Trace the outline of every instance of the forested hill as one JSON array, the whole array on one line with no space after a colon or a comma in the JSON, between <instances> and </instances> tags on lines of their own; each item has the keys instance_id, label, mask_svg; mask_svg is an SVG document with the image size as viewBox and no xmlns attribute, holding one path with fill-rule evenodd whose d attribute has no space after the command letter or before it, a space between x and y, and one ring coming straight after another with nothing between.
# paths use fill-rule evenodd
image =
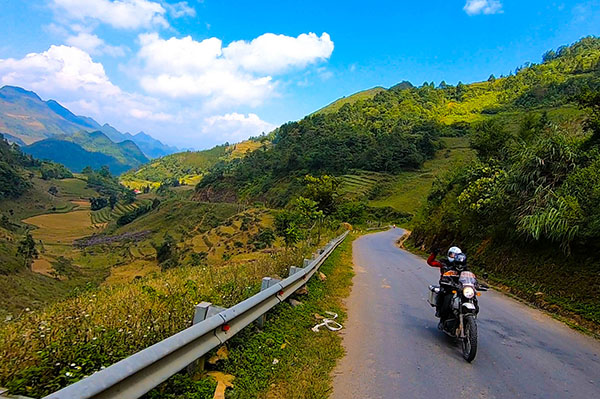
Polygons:
<instances>
[{"instance_id":1,"label":"forested hill","mask_svg":"<svg viewBox=\"0 0 600 399\"><path fill-rule=\"evenodd\" d=\"M327 112L318 112L299 121L285 124L276 130L271 147L258 149L245 158L216 164L197 186L198 198L205 200L246 197L284 201L293 189L288 184L293 176L327 173L337 175L346 173L353 169L393 173L409 168L417 168L434 153L439 136L465 135L474 124L499 116L514 116L532 110L559 110L573 117L578 112L571 98L584 88L599 87L600 39L589 37L569 46L545 53L542 64L526 64L507 77L490 76L487 81L469 84L448 85L443 82L436 88L433 83L425 83L419 88L401 84L386 90L380 90L373 96L349 97L341 107L328 107Z\"/></svg>"}]
</instances>

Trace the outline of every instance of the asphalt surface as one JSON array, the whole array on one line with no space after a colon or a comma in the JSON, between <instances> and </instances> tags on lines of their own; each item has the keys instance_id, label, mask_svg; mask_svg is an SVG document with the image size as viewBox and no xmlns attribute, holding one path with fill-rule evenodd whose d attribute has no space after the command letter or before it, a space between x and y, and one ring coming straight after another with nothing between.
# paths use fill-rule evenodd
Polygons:
<instances>
[{"instance_id":1,"label":"asphalt surface","mask_svg":"<svg viewBox=\"0 0 600 399\"><path fill-rule=\"evenodd\" d=\"M347 353L334 372L333 399L370 398L600 398L600 342L577 332L543 313L492 290L482 293L478 321L479 345L477 356L471 364L463 360L460 345L437 329L438 319L434 317L435 311L427 302L429 284L438 283L439 269L429 267L423 259L397 248L394 243L402 234L402 229L392 229L385 232L363 236L354 242L354 285L347 303L349 315L343 331L343 340Z\"/></svg>"}]
</instances>

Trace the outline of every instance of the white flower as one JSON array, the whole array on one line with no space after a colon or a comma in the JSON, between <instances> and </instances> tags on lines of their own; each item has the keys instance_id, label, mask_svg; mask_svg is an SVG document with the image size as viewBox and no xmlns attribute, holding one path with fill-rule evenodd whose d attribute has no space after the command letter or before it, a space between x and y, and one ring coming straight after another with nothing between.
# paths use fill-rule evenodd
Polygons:
<instances>
[{"instance_id":1,"label":"white flower","mask_svg":"<svg viewBox=\"0 0 600 399\"><path fill-rule=\"evenodd\" d=\"M71 367L75 367L77 365L75 363L71 363L70 365Z\"/></svg>"},{"instance_id":2,"label":"white flower","mask_svg":"<svg viewBox=\"0 0 600 399\"><path fill-rule=\"evenodd\" d=\"M70 377L72 376L72 373L68 372L67 373L66 371L65 376Z\"/></svg>"}]
</instances>

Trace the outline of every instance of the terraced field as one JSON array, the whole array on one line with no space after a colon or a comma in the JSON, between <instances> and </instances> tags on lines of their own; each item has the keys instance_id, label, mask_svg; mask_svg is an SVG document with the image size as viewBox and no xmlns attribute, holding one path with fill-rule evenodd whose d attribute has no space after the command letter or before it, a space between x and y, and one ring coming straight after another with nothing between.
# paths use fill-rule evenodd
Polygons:
<instances>
[{"instance_id":1,"label":"terraced field","mask_svg":"<svg viewBox=\"0 0 600 399\"><path fill-rule=\"evenodd\" d=\"M209 260L218 261L224 258L224 255L230 255L233 262L238 257L247 255L248 251L248 247L253 235L257 233L259 229L272 228L273 224L273 216L267 211L255 210L251 210L231 217L229 225L222 225L188 239L183 245L192 247L196 253L205 252ZM242 230L242 220L247 219L247 230Z\"/></svg>"},{"instance_id":2,"label":"terraced field","mask_svg":"<svg viewBox=\"0 0 600 399\"><path fill-rule=\"evenodd\" d=\"M117 203L112 211L109 206L99 210L91 212L91 221L93 225L99 227L97 228L104 227L108 223L113 220L115 220L124 214L130 212L134 210L138 207L147 205L151 203L151 201L147 199L143 199L135 202L131 204L127 204Z\"/></svg>"},{"instance_id":3,"label":"terraced field","mask_svg":"<svg viewBox=\"0 0 600 399\"><path fill-rule=\"evenodd\" d=\"M447 148L438 151L434 158L425 162L422 169L417 171L405 171L393 177L385 183L384 192L375 199L369 201L369 206L380 207L390 206L399 211L414 214L418 209L426 200L427 196L436 177L442 175L452 169L471 162L475 159L475 153L469 146L467 137L446 137L442 138Z\"/></svg>"},{"instance_id":4,"label":"terraced field","mask_svg":"<svg viewBox=\"0 0 600 399\"><path fill-rule=\"evenodd\" d=\"M365 195L373 188L376 183L386 180L388 175L381 173L373 172L359 171L354 174L350 174L341 176L341 185L340 190L343 194L360 196Z\"/></svg>"}]
</instances>

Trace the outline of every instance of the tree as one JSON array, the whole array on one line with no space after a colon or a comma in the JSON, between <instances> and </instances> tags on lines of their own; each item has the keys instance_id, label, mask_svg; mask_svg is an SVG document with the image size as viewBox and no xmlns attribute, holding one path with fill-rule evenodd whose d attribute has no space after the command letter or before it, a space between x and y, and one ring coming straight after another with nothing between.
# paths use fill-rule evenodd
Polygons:
<instances>
[{"instance_id":1,"label":"tree","mask_svg":"<svg viewBox=\"0 0 600 399\"><path fill-rule=\"evenodd\" d=\"M157 261L162 269L164 270L178 266L179 262L179 257L175 240L167 233L164 237L162 243L158 245L153 244L156 251L156 257Z\"/></svg>"},{"instance_id":2,"label":"tree","mask_svg":"<svg viewBox=\"0 0 600 399\"><path fill-rule=\"evenodd\" d=\"M496 78L495 78L494 74L491 74L488 79L488 82L495 82Z\"/></svg>"},{"instance_id":3,"label":"tree","mask_svg":"<svg viewBox=\"0 0 600 399\"><path fill-rule=\"evenodd\" d=\"M591 137L588 140L588 146L600 144L600 92L587 89L582 93L581 93L577 99L580 107L588 112L587 118L584 123L584 127L591 133Z\"/></svg>"},{"instance_id":4,"label":"tree","mask_svg":"<svg viewBox=\"0 0 600 399\"><path fill-rule=\"evenodd\" d=\"M125 203L126 204L130 204L134 202L136 197L134 190L128 189L127 189L123 192L122 196L123 200Z\"/></svg>"},{"instance_id":5,"label":"tree","mask_svg":"<svg viewBox=\"0 0 600 399\"><path fill-rule=\"evenodd\" d=\"M58 194L58 190L56 186L52 186L48 189L48 193L49 193L54 196L56 196Z\"/></svg>"},{"instance_id":6,"label":"tree","mask_svg":"<svg viewBox=\"0 0 600 399\"><path fill-rule=\"evenodd\" d=\"M296 212L292 212L286 210L278 213L275 217L275 221L274 222L276 234L284 239L286 247L292 246L302 238L302 235L298 227L300 220L300 215Z\"/></svg>"},{"instance_id":7,"label":"tree","mask_svg":"<svg viewBox=\"0 0 600 399\"><path fill-rule=\"evenodd\" d=\"M30 267L31 263L34 258L37 258L38 254L37 250L35 247L35 242L33 238L30 233L27 233L25 237L20 241L18 246L17 253L19 256L23 257L25 266Z\"/></svg>"},{"instance_id":8,"label":"tree","mask_svg":"<svg viewBox=\"0 0 600 399\"><path fill-rule=\"evenodd\" d=\"M306 190L307 197L316 202L318 206L318 210L322 211L325 215L329 215L335 211L336 203L339 196L338 188L340 184L338 179L333 176L328 175L324 175L320 177L315 177L309 175L305 176Z\"/></svg>"},{"instance_id":9,"label":"tree","mask_svg":"<svg viewBox=\"0 0 600 399\"><path fill-rule=\"evenodd\" d=\"M117 197L114 193L112 194L111 194L108 201L110 207L112 211L117 203Z\"/></svg>"},{"instance_id":10,"label":"tree","mask_svg":"<svg viewBox=\"0 0 600 399\"><path fill-rule=\"evenodd\" d=\"M107 165L103 165L98 172L98 174L102 177L107 178L111 178L112 176L109 168Z\"/></svg>"}]
</instances>

